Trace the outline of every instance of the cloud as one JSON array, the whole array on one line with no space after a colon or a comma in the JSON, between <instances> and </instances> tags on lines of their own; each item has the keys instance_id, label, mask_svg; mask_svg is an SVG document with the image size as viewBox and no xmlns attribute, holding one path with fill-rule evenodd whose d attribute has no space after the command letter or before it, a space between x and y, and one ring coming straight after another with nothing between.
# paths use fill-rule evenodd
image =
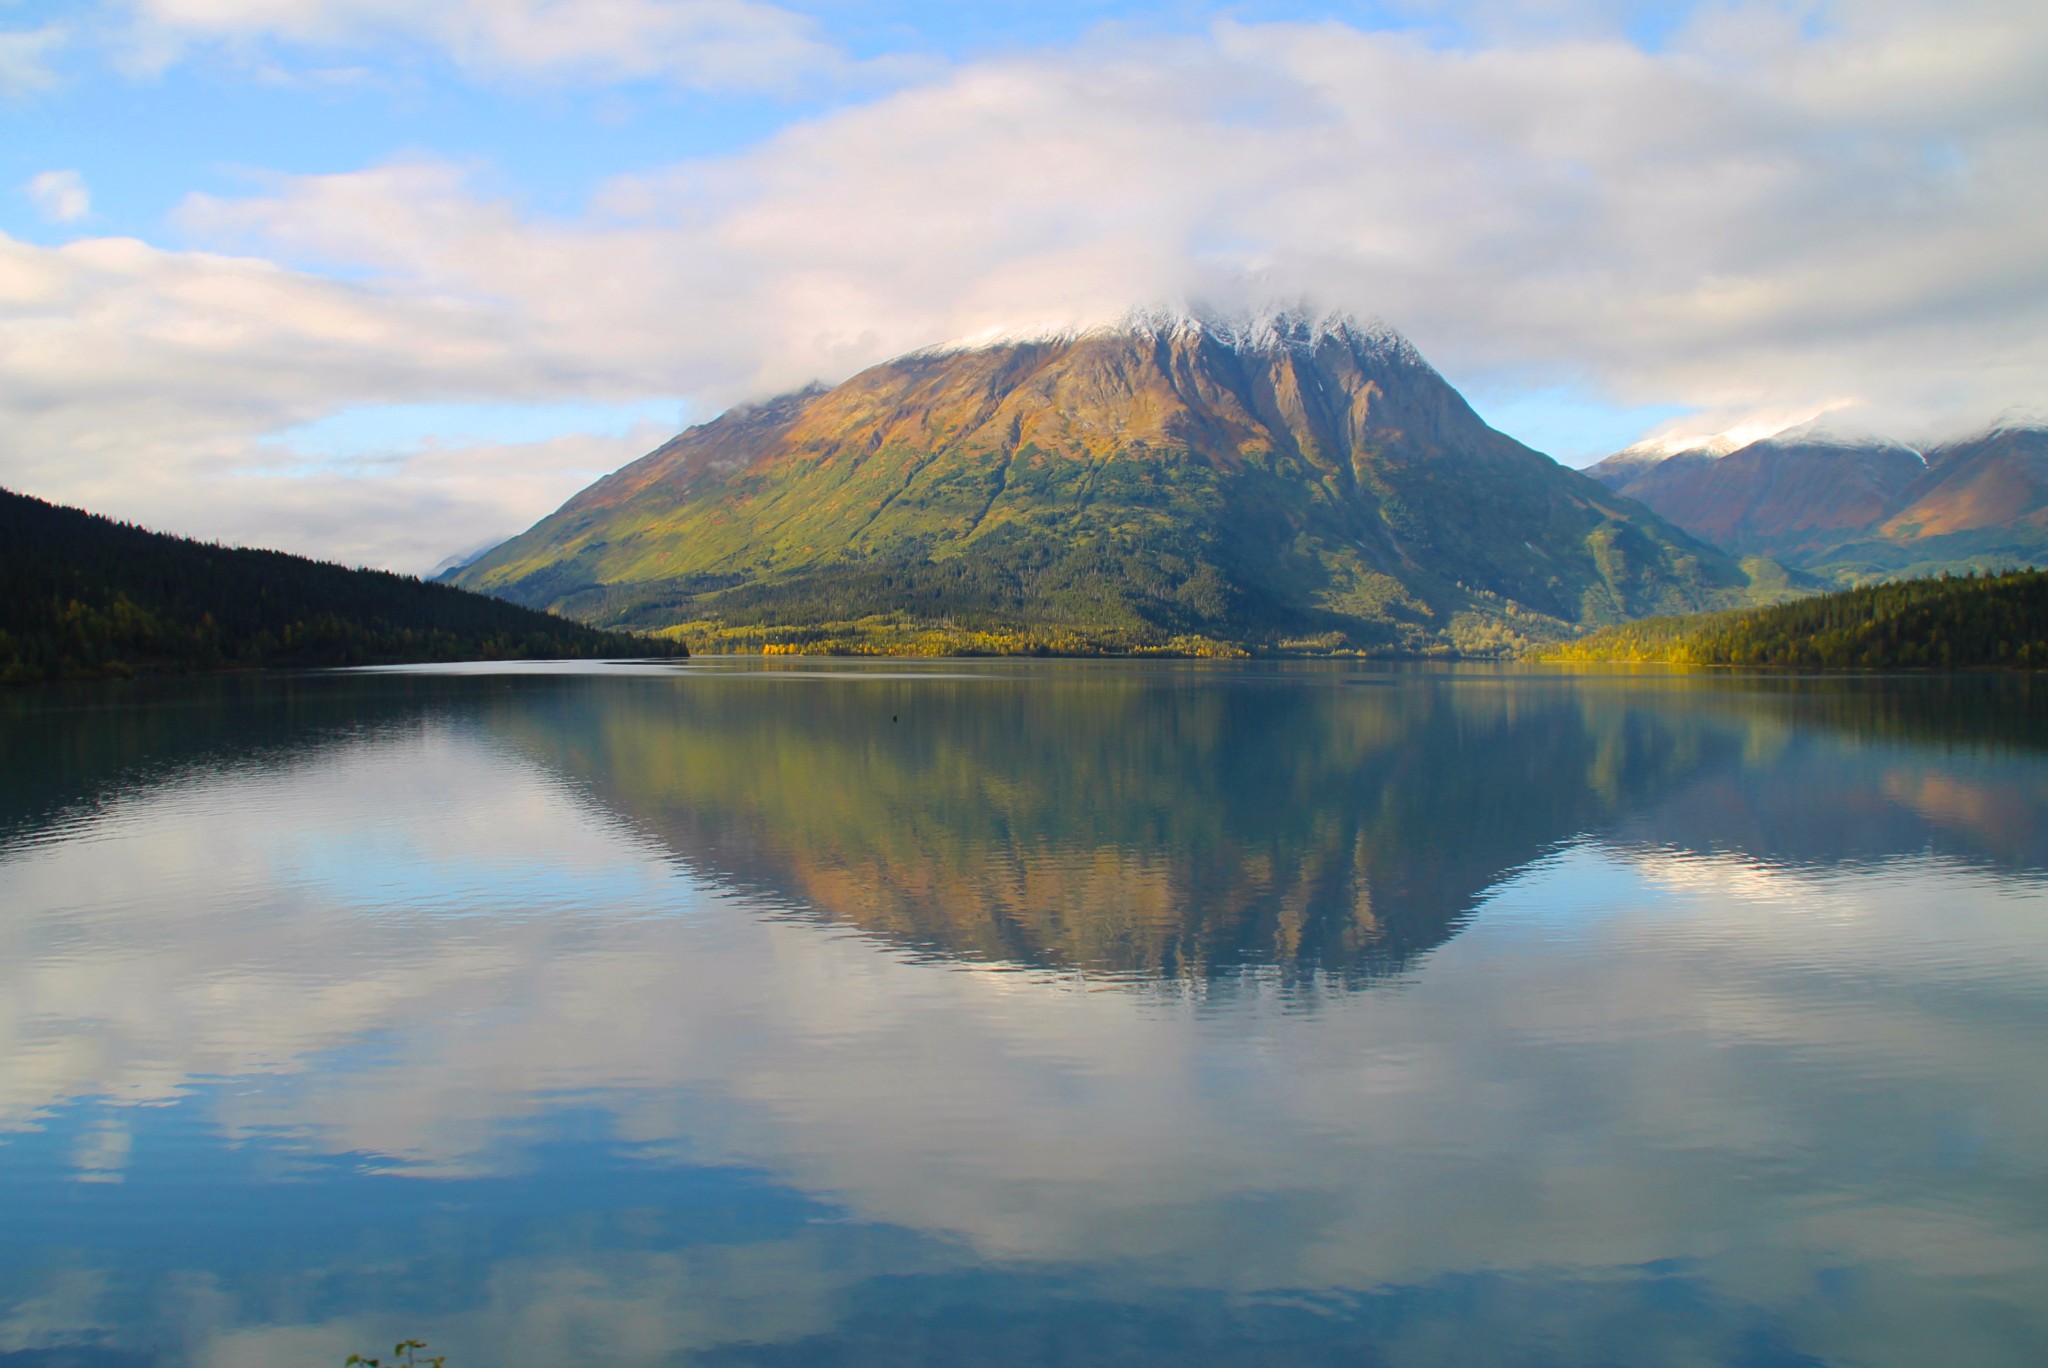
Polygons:
<instances>
[{"instance_id":1,"label":"cloud","mask_svg":"<svg viewBox=\"0 0 2048 1368\"><path fill-rule=\"evenodd\" d=\"M914 347L997 328L1094 321L1173 295L1304 295L1401 325L1455 382L1491 391L1561 386L1615 405L1688 409L1687 430L1719 431L1768 413L1831 410L1831 421L1919 436L2041 401L2048 359L2048 186L2047 18L2028 6L1889 4L1833 13L1821 24L1755 5L1707 10L1654 51L1596 33L1450 46L1333 23L1224 23L1192 37L1105 32L1072 48L972 62L885 97L789 127L744 152L609 181L579 213L549 215L480 188L475 169L424 156L329 176L274 176L239 197L192 196L177 222L210 252L165 250L126 240L1 246L0 355L0 412L13 436L0 481L144 512L204 478L253 510L290 481L243 473L262 434L349 404L683 398L708 407L856 369ZM323 35L371 32L381 8L164 3L152 11L196 31ZM498 32L514 9L427 6L417 23ZM444 513L427 499L407 544L423 544ZM338 526L304 548L355 555ZM496 530L480 514L443 552ZM387 487L399 492L422 466L398 464ZM392 497L379 516L407 520L404 497Z\"/></svg>"},{"instance_id":2,"label":"cloud","mask_svg":"<svg viewBox=\"0 0 2048 1368\"><path fill-rule=\"evenodd\" d=\"M1165 294L1253 289L1312 296L1394 319L1454 374L1584 380L1616 401L1740 412L1857 400L1898 421L1940 422L2035 399L2048 348L2048 245L2037 232L2048 191L2027 169L2048 156L2048 104L2029 75L2048 59L2048 22L2015 11L1943 8L1814 38L1724 16L1656 55L1615 39L1453 51L1339 25L1222 25L1199 39L1105 39L1080 50L969 65L938 81L788 130L744 155L611 184L582 222L539 222L469 193L450 169L421 166L284 182L255 199L194 202L186 222L262 250L363 266L413 284L487 294L681 369L691 387L729 385L750 365L755 387L843 371L907 347L994 327L1106 317Z\"/></svg>"},{"instance_id":3,"label":"cloud","mask_svg":"<svg viewBox=\"0 0 2048 1368\"><path fill-rule=\"evenodd\" d=\"M414 570L429 569L455 547L517 531L532 515L666 436L657 428L538 442L438 443L416 439L348 459L261 440L348 405L605 390L607 363L591 369L483 305L428 296L407 298L242 257L161 250L131 239L86 239L50 249L0 237L0 409L11 435L0 484L181 532Z\"/></svg>"},{"instance_id":4,"label":"cloud","mask_svg":"<svg viewBox=\"0 0 2048 1368\"><path fill-rule=\"evenodd\" d=\"M91 211L91 196L82 176L77 170L54 170L41 173L31 178L23 189L39 213L47 220L57 223L71 223L85 218Z\"/></svg>"},{"instance_id":5,"label":"cloud","mask_svg":"<svg viewBox=\"0 0 2048 1368\"><path fill-rule=\"evenodd\" d=\"M621 433L600 433L518 442L431 441L341 462L312 457L269 442L246 451L234 479L201 478L182 498L165 491L151 500L152 509L200 535L233 542L298 550L311 547L336 560L424 574L439 568L453 553L475 553L523 530L533 519L533 510L553 508L590 483L667 440L672 430L638 424Z\"/></svg>"},{"instance_id":6,"label":"cloud","mask_svg":"<svg viewBox=\"0 0 2048 1368\"><path fill-rule=\"evenodd\" d=\"M67 41L67 31L53 24L33 30L0 31L0 99L17 99L41 93L56 86L57 77L48 65L50 56Z\"/></svg>"},{"instance_id":7,"label":"cloud","mask_svg":"<svg viewBox=\"0 0 2048 1368\"><path fill-rule=\"evenodd\" d=\"M128 42L132 62L144 67L162 67L197 46L359 49L398 40L429 44L470 74L484 78L599 83L661 78L709 91L788 90L807 78L844 75L851 65L821 38L809 17L763 0L135 0Z\"/></svg>"}]
</instances>

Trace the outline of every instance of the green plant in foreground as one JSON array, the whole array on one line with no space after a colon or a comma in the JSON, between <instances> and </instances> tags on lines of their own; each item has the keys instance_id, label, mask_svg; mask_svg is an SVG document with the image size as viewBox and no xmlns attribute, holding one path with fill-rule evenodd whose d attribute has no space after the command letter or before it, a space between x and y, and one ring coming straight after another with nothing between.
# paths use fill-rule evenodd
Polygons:
<instances>
[{"instance_id":1,"label":"green plant in foreground","mask_svg":"<svg viewBox=\"0 0 2048 1368\"><path fill-rule=\"evenodd\" d=\"M416 1357L417 1352L427 1347L423 1341L407 1340L394 1345L389 1363L382 1359L351 1353L345 1362L344 1368L430 1368L444 1368L446 1356Z\"/></svg>"}]
</instances>

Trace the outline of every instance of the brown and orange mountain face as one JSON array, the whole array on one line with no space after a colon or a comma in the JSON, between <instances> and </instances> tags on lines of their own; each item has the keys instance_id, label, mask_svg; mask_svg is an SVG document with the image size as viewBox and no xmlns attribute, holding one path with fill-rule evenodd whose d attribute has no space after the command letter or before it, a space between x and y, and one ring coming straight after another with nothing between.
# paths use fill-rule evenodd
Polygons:
<instances>
[{"instance_id":1,"label":"brown and orange mountain face","mask_svg":"<svg viewBox=\"0 0 2048 1368\"><path fill-rule=\"evenodd\" d=\"M1688 450L1653 463L1630 465L1612 457L1587 473L1659 511L1698 536L1736 553L1795 558L1878 522L1898 506L1927 469L1920 454L1900 444L1875 442L1855 445L1771 439L1723 455Z\"/></svg>"},{"instance_id":2,"label":"brown and orange mountain face","mask_svg":"<svg viewBox=\"0 0 2048 1368\"><path fill-rule=\"evenodd\" d=\"M1919 452L1893 441L1831 442L1780 436L1729 452L1684 451L1657 461L1638 451L1620 453L1586 473L1731 553L1764 556L1832 578L1847 580L2048 563L2048 428L2007 426Z\"/></svg>"},{"instance_id":3,"label":"brown and orange mountain face","mask_svg":"<svg viewBox=\"0 0 2048 1368\"><path fill-rule=\"evenodd\" d=\"M1901 540L1941 538L1960 534L2027 529L2029 542L2048 543L2042 532L2048 525L2048 429L2020 428L1997 430L1976 438L1936 448L1929 453L1927 476L1908 491L1908 501L1885 519L1879 531L1884 537Z\"/></svg>"},{"instance_id":4,"label":"brown and orange mountain face","mask_svg":"<svg viewBox=\"0 0 2048 1368\"><path fill-rule=\"evenodd\" d=\"M698 641L766 641L943 631L984 635L1008 648L1141 647L1197 642L1335 649L1490 649L1648 612L1681 611L1739 600L1750 582L1735 561L1487 425L1401 337L1340 318L1281 317L1225 322L1172 314L1073 335L933 350L879 365L845 382L730 411L592 486L546 520L453 575L456 583L593 621L675 630Z\"/></svg>"}]
</instances>

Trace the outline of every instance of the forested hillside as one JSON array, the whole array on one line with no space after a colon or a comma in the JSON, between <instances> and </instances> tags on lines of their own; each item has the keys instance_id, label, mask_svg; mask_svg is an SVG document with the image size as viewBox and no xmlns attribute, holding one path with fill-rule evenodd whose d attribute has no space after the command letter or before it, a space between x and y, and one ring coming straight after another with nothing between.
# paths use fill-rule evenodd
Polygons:
<instances>
[{"instance_id":1,"label":"forested hillside","mask_svg":"<svg viewBox=\"0 0 2048 1368\"><path fill-rule=\"evenodd\" d=\"M2048 667L2048 572L2028 570L1891 582L1764 608L1687 616L1652 618L1606 628L1579 640L1549 648L1539 657L1546 660L1879 669L1883 668Z\"/></svg>"},{"instance_id":2,"label":"forested hillside","mask_svg":"<svg viewBox=\"0 0 2048 1368\"><path fill-rule=\"evenodd\" d=\"M685 655L676 644L592 628L443 585L380 571L356 570L273 551L228 548L152 532L0 489L0 683L267 666L328 666L472 659Z\"/></svg>"}]
</instances>

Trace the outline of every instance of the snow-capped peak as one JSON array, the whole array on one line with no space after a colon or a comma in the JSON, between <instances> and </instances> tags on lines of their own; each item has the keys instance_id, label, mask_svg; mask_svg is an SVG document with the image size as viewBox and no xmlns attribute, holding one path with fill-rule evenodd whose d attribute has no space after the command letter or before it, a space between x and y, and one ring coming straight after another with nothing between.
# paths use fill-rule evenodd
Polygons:
<instances>
[{"instance_id":1,"label":"snow-capped peak","mask_svg":"<svg viewBox=\"0 0 2048 1368\"><path fill-rule=\"evenodd\" d=\"M1349 312L1317 309L1304 302L1249 309L1223 309L1198 304L1134 310L1102 331L1177 336L1208 335L1240 351L1311 350L1329 340L1418 361L1422 359L1405 337L1378 317L1361 320Z\"/></svg>"},{"instance_id":2,"label":"snow-capped peak","mask_svg":"<svg viewBox=\"0 0 2048 1368\"><path fill-rule=\"evenodd\" d=\"M2026 406L2013 406L2002 411L1976 436L1989 437L2004 433L2048 430L2048 411Z\"/></svg>"},{"instance_id":3,"label":"snow-capped peak","mask_svg":"<svg viewBox=\"0 0 2048 1368\"><path fill-rule=\"evenodd\" d=\"M1896 439L1867 429L1833 424L1820 419L1780 431L1764 440L1781 447L1831 448L1865 450L1876 448L1887 448L1918 453L1918 449Z\"/></svg>"},{"instance_id":4,"label":"snow-capped peak","mask_svg":"<svg viewBox=\"0 0 2048 1368\"><path fill-rule=\"evenodd\" d=\"M1634 462L1649 462L1687 452L1720 457L1761 441L1784 438L1796 431L1814 434L1822 433L1821 420L1831 413L1850 407L1853 401L1843 400L1803 410L1756 413L1722 431L1706 432L1672 425L1631 445L1618 455ZM1799 440L1810 442L1823 440L1816 436L1803 436ZM1846 439L1840 444L1854 444Z\"/></svg>"},{"instance_id":5,"label":"snow-capped peak","mask_svg":"<svg viewBox=\"0 0 2048 1368\"><path fill-rule=\"evenodd\" d=\"M1250 308L1227 308L1193 302L1134 308L1113 319L1089 324L987 329L925 350L929 355L1013 345L1075 342L1088 337L1142 335L1179 339L1205 335L1239 352L1265 352L1288 350L1311 352L1330 339L1367 354L1414 364L1427 364L1410 342L1394 328L1378 318L1360 319L1349 312L1318 309L1301 301Z\"/></svg>"}]
</instances>

